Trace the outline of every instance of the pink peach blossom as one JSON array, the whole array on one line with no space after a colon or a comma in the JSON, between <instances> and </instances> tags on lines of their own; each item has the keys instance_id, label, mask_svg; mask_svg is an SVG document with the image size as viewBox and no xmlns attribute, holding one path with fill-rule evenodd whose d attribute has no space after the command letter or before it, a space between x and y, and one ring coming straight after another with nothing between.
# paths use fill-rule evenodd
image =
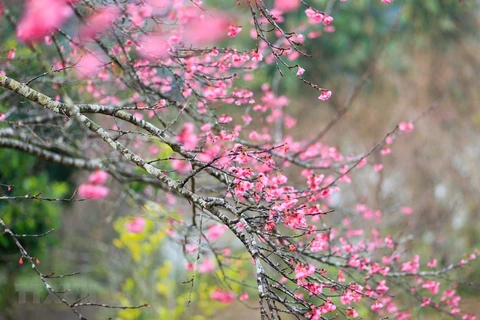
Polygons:
<instances>
[{"instance_id":1,"label":"pink peach blossom","mask_svg":"<svg viewBox=\"0 0 480 320\"><path fill-rule=\"evenodd\" d=\"M185 123L182 130L176 137L176 141L182 144L184 149L187 150L191 150L195 149L198 141L198 138L194 131L195 131L195 127L193 123Z\"/></svg>"},{"instance_id":2,"label":"pink peach blossom","mask_svg":"<svg viewBox=\"0 0 480 320\"><path fill-rule=\"evenodd\" d=\"M225 291L217 288L210 294L210 298L217 301L227 304L228 304L232 303L235 297L235 293L230 291Z\"/></svg>"},{"instance_id":3,"label":"pink peach blossom","mask_svg":"<svg viewBox=\"0 0 480 320\"><path fill-rule=\"evenodd\" d=\"M346 311L346 313L348 317L357 318L358 316L358 314L354 308L350 307L348 307Z\"/></svg>"},{"instance_id":4,"label":"pink peach blossom","mask_svg":"<svg viewBox=\"0 0 480 320\"><path fill-rule=\"evenodd\" d=\"M206 274L204 273L209 273L215 270L216 269L216 265L215 264L211 259L208 258L199 264L198 269L199 273Z\"/></svg>"},{"instance_id":5,"label":"pink peach blossom","mask_svg":"<svg viewBox=\"0 0 480 320\"><path fill-rule=\"evenodd\" d=\"M146 226L146 219L143 217L137 216L139 217L135 217L132 221L127 222L125 226L128 231L135 234L143 232Z\"/></svg>"},{"instance_id":6,"label":"pink peach blossom","mask_svg":"<svg viewBox=\"0 0 480 320\"><path fill-rule=\"evenodd\" d=\"M227 32L228 37L232 38L235 37L241 32L242 28L243 27L238 27L233 25L229 25L228 30L228 34Z\"/></svg>"},{"instance_id":7,"label":"pink peach blossom","mask_svg":"<svg viewBox=\"0 0 480 320\"><path fill-rule=\"evenodd\" d=\"M316 270L313 264L309 264L307 265L299 263L295 268L295 275L296 279L304 279L309 276L313 274L315 271Z\"/></svg>"},{"instance_id":8,"label":"pink peach blossom","mask_svg":"<svg viewBox=\"0 0 480 320\"><path fill-rule=\"evenodd\" d=\"M387 155L391 153L391 149L389 148L384 148L381 150L381 154L383 155Z\"/></svg>"},{"instance_id":9,"label":"pink peach blossom","mask_svg":"<svg viewBox=\"0 0 480 320\"><path fill-rule=\"evenodd\" d=\"M184 38L185 42L195 45L209 45L218 42L230 34L231 17L225 13L220 11L209 11L209 15L199 14L196 15L195 19L191 19L185 23L184 30Z\"/></svg>"},{"instance_id":10,"label":"pink peach blossom","mask_svg":"<svg viewBox=\"0 0 480 320\"><path fill-rule=\"evenodd\" d=\"M93 75L98 73L104 68L105 64L101 59L100 55L93 53L87 53L82 56L75 66L77 74L80 78L86 78Z\"/></svg>"},{"instance_id":11,"label":"pink peach blossom","mask_svg":"<svg viewBox=\"0 0 480 320\"><path fill-rule=\"evenodd\" d=\"M172 0L147 0L147 3L153 7L156 8L165 8L169 6L174 1Z\"/></svg>"},{"instance_id":12,"label":"pink peach blossom","mask_svg":"<svg viewBox=\"0 0 480 320\"><path fill-rule=\"evenodd\" d=\"M191 166L190 162L186 160L172 159L170 161L172 168L178 172L182 173L186 173L190 171L191 170Z\"/></svg>"},{"instance_id":13,"label":"pink peach blossom","mask_svg":"<svg viewBox=\"0 0 480 320\"><path fill-rule=\"evenodd\" d=\"M80 197L85 198L96 199L100 199L104 198L109 194L109 190L108 188L104 186L87 183L88 184L81 184L78 189L78 193Z\"/></svg>"},{"instance_id":14,"label":"pink peach blossom","mask_svg":"<svg viewBox=\"0 0 480 320\"><path fill-rule=\"evenodd\" d=\"M318 12L311 8L309 8L305 10L305 14L306 14L311 24L317 24L322 22L324 17L324 16L322 13Z\"/></svg>"},{"instance_id":15,"label":"pink peach blossom","mask_svg":"<svg viewBox=\"0 0 480 320\"><path fill-rule=\"evenodd\" d=\"M228 123L232 121L232 117L228 115L223 115L219 117L218 121L223 124Z\"/></svg>"},{"instance_id":16,"label":"pink peach blossom","mask_svg":"<svg viewBox=\"0 0 480 320\"><path fill-rule=\"evenodd\" d=\"M162 59L166 58L169 54L170 46L166 38L162 36L152 35L148 35L143 37L139 40L140 46L139 50L142 57L149 60Z\"/></svg>"},{"instance_id":17,"label":"pink peach blossom","mask_svg":"<svg viewBox=\"0 0 480 320\"><path fill-rule=\"evenodd\" d=\"M332 93L331 91L327 90L323 90L318 98L319 100L326 101L331 97Z\"/></svg>"},{"instance_id":18,"label":"pink peach blossom","mask_svg":"<svg viewBox=\"0 0 480 320\"><path fill-rule=\"evenodd\" d=\"M275 0L274 4L274 8L282 12L290 12L295 10L299 8L301 4L300 0Z\"/></svg>"},{"instance_id":19,"label":"pink peach blossom","mask_svg":"<svg viewBox=\"0 0 480 320\"><path fill-rule=\"evenodd\" d=\"M404 132L408 133L412 131L414 127L414 124L410 122L401 122L399 125L399 130Z\"/></svg>"},{"instance_id":20,"label":"pink peach blossom","mask_svg":"<svg viewBox=\"0 0 480 320\"><path fill-rule=\"evenodd\" d=\"M411 215L413 212L413 208L405 206L400 208L400 212L405 215Z\"/></svg>"},{"instance_id":21,"label":"pink peach blossom","mask_svg":"<svg viewBox=\"0 0 480 320\"><path fill-rule=\"evenodd\" d=\"M427 266L430 268L435 268L437 265L437 260L435 259L433 259L427 263Z\"/></svg>"},{"instance_id":22,"label":"pink peach blossom","mask_svg":"<svg viewBox=\"0 0 480 320\"><path fill-rule=\"evenodd\" d=\"M7 59L12 60L15 58L15 49L12 49L8 51L7 55Z\"/></svg>"},{"instance_id":23,"label":"pink peach blossom","mask_svg":"<svg viewBox=\"0 0 480 320\"><path fill-rule=\"evenodd\" d=\"M108 29L113 21L117 19L119 15L119 9L113 6L107 6L102 8L97 11L87 19L86 23L80 28L79 33L81 39L85 39L92 38Z\"/></svg>"},{"instance_id":24,"label":"pink peach blossom","mask_svg":"<svg viewBox=\"0 0 480 320\"><path fill-rule=\"evenodd\" d=\"M382 307L383 309L383 304L378 301L377 301L371 306L371 310L376 311L381 309Z\"/></svg>"},{"instance_id":25,"label":"pink peach blossom","mask_svg":"<svg viewBox=\"0 0 480 320\"><path fill-rule=\"evenodd\" d=\"M328 15L324 15L323 24L326 26L330 25L333 22L334 18Z\"/></svg>"},{"instance_id":26,"label":"pink peach blossom","mask_svg":"<svg viewBox=\"0 0 480 320\"><path fill-rule=\"evenodd\" d=\"M102 170L96 170L89 176L88 181L89 183L94 184L104 184L108 178L108 173Z\"/></svg>"},{"instance_id":27,"label":"pink peach blossom","mask_svg":"<svg viewBox=\"0 0 480 320\"><path fill-rule=\"evenodd\" d=\"M72 10L69 5L69 0L30 0L26 2L24 14L17 26L17 37L27 43L39 41L51 33L55 31L56 28L60 27L65 20L71 16Z\"/></svg>"},{"instance_id":28,"label":"pink peach blossom","mask_svg":"<svg viewBox=\"0 0 480 320\"><path fill-rule=\"evenodd\" d=\"M221 237L226 230L228 228L224 225L220 224L214 224L209 226L207 232L206 236L208 240L212 241L216 240Z\"/></svg>"}]
</instances>

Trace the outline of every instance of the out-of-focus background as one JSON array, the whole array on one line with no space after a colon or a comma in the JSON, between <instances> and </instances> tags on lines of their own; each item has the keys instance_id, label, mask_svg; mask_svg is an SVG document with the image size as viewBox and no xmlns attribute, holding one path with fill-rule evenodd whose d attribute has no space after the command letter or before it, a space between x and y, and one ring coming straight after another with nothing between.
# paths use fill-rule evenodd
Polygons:
<instances>
[{"instance_id":1,"label":"out-of-focus background","mask_svg":"<svg viewBox=\"0 0 480 320\"><path fill-rule=\"evenodd\" d=\"M298 122L288 133L294 136L311 136L340 113L366 71L375 63L376 67L342 118L322 139L329 144L338 146L344 154L358 155L370 149L401 121L414 120L430 108L419 120L411 134L402 136L392 145L392 154L386 156L374 155L368 163L383 163L384 169L379 173L367 170L357 173L351 186L344 188L334 204L338 217L353 211L359 198L371 208L383 210L385 215L402 205L413 207L414 213L407 219L392 220L391 232L414 240L409 249L427 259L435 255L443 265L457 261L462 255L480 246L480 87L478 79L480 73L479 0L456 1L452 0L395 1L387 6L379 0L350 0L333 6L335 32L322 31L320 38L305 42L307 51L316 58L300 60L307 78L335 92L330 101L319 104L316 93L289 74L281 79L277 90L291 101L289 112ZM168 247L152 251L152 247L162 247L163 235L153 238L131 238L123 232L124 216L135 215L135 208L129 208L125 196L112 185L114 192L106 201L65 204L38 202L0 202L0 213L3 219L20 221L13 226L17 233L39 233L54 226L55 234L41 239L26 239L24 245L39 257L42 268L59 273L80 271L81 275L59 282L75 295L88 294L99 301L141 303L149 297L149 293L135 294L140 281L146 287L163 293L161 304L165 306L165 319L194 319L195 309L182 307L175 292L185 278L179 270L184 264L180 254ZM0 235L0 319L75 319L71 312L45 293L43 286L27 266L19 267L17 250ZM18 152L2 150L0 154L0 183L13 184L18 195L40 188L50 196L64 196L71 193L87 174L52 165ZM466 312L480 312L480 267L478 263L465 269L460 290L465 296L462 305ZM258 319L258 311L235 304L211 313L210 319ZM0 37L2 55L16 45L13 32L5 21L0 21L2 33ZM286 14L287 29L297 24L303 12ZM122 319L151 319L135 310L120 314ZM273 68L258 71L255 81L262 82L277 71ZM86 315L102 316L113 315L102 310L84 309ZM181 211L184 204L166 206L161 210ZM332 7L332 1L314 1L317 7ZM205 301L198 308L215 308ZM155 270L158 278L150 278L149 270ZM247 304L257 307L253 297ZM132 246L122 245L121 237ZM398 24L390 35L398 15ZM246 36L238 41L252 41ZM137 256L146 250L151 254Z\"/></svg>"}]
</instances>

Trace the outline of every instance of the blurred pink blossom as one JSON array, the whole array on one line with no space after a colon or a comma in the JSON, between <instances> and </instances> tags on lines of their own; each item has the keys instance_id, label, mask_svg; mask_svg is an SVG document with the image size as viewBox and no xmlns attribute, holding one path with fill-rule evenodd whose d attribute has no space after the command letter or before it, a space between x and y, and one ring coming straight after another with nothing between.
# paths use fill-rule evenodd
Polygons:
<instances>
[{"instance_id":1,"label":"blurred pink blossom","mask_svg":"<svg viewBox=\"0 0 480 320\"><path fill-rule=\"evenodd\" d=\"M191 170L191 166L190 162L186 160L172 159L170 161L172 168L178 172L182 173L186 173L190 171Z\"/></svg>"},{"instance_id":2,"label":"blurred pink blossom","mask_svg":"<svg viewBox=\"0 0 480 320\"><path fill-rule=\"evenodd\" d=\"M433 259L427 263L427 266L430 268L435 268L437 265L437 260L435 259Z\"/></svg>"},{"instance_id":3,"label":"blurred pink blossom","mask_svg":"<svg viewBox=\"0 0 480 320\"><path fill-rule=\"evenodd\" d=\"M42 39L57 28L72 14L72 9L70 8L68 0L31 0L26 1L24 14L17 26L17 37L26 42L35 42Z\"/></svg>"},{"instance_id":4,"label":"blurred pink blossom","mask_svg":"<svg viewBox=\"0 0 480 320\"><path fill-rule=\"evenodd\" d=\"M147 0L147 3L151 5L152 7L157 8L163 8L167 7L171 4L173 0Z\"/></svg>"},{"instance_id":5,"label":"blurred pink blossom","mask_svg":"<svg viewBox=\"0 0 480 320\"><path fill-rule=\"evenodd\" d=\"M185 123L182 130L176 137L176 141L182 144L184 149L187 150L191 150L195 149L197 145L198 139L197 135L195 133L195 127L193 123Z\"/></svg>"},{"instance_id":6,"label":"blurred pink blossom","mask_svg":"<svg viewBox=\"0 0 480 320\"><path fill-rule=\"evenodd\" d=\"M401 122L399 125L399 130L404 132L408 133L412 131L414 127L414 124L410 122Z\"/></svg>"},{"instance_id":7,"label":"blurred pink blossom","mask_svg":"<svg viewBox=\"0 0 480 320\"><path fill-rule=\"evenodd\" d=\"M240 301L243 301L248 300L249 296L248 293L244 292L246 293L241 294L239 298Z\"/></svg>"},{"instance_id":8,"label":"blurred pink blossom","mask_svg":"<svg viewBox=\"0 0 480 320\"><path fill-rule=\"evenodd\" d=\"M85 198L96 199L100 199L104 198L109 194L109 190L107 187L100 185L96 185L88 183L86 184L81 184L78 189L78 193L80 197Z\"/></svg>"},{"instance_id":9,"label":"blurred pink blossom","mask_svg":"<svg viewBox=\"0 0 480 320\"><path fill-rule=\"evenodd\" d=\"M141 38L139 51L143 58L151 60L154 59L162 59L168 56L169 52L170 46L168 42L165 37L156 35L149 35Z\"/></svg>"},{"instance_id":10,"label":"blurred pink blossom","mask_svg":"<svg viewBox=\"0 0 480 320\"><path fill-rule=\"evenodd\" d=\"M324 17L324 16L322 13L318 12L311 8L309 8L305 10L305 14L306 14L311 24L317 24L322 22Z\"/></svg>"},{"instance_id":11,"label":"blurred pink blossom","mask_svg":"<svg viewBox=\"0 0 480 320\"><path fill-rule=\"evenodd\" d=\"M104 67L105 63L101 59L99 55L92 53L87 53L82 56L75 66L78 76L82 78L86 78L92 75L98 74Z\"/></svg>"},{"instance_id":12,"label":"blurred pink blossom","mask_svg":"<svg viewBox=\"0 0 480 320\"><path fill-rule=\"evenodd\" d=\"M301 3L300 0L275 0L274 4L274 8L280 11L284 12L288 12L293 11L299 8Z\"/></svg>"},{"instance_id":13,"label":"blurred pink blossom","mask_svg":"<svg viewBox=\"0 0 480 320\"><path fill-rule=\"evenodd\" d=\"M108 177L108 173L102 170L96 170L90 175L88 179L89 183L94 184L104 184L106 181Z\"/></svg>"},{"instance_id":14,"label":"blurred pink blossom","mask_svg":"<svg viewBox=\"0 0 480 320\"><path fill-rule=\"evenodd\" d=\"M228 304L232 303L235 297L235 293L230 291L224 291L220 289L216 288L210 295L210 298L217 301L227 304Z\"/></svg>"},{"instance_id":15,"label":"blurred pink blossom","mask_svg":"<svg viewBox=\"0 0 480 320\"><path fill-rule=\"evenodd\" d=\"M111 6L107 6L102 8L97 11L87 19L86 23L80 28L79 33L81 39L85 39L92 38L108 29L112 22L117 19L119 15L119 10L115 7Z\"/></svg>"},{"instance_id":16,"label":"blurred pink blossom","mask_svg":"<svg viewBox=\"0 0 480 320\"><path fill-rule=\"evenodd\" d=\"M206 236L208 240L212 241L216 240L221 237L227 228L225 225L219 224L214 224L208 227L207 235Z\"/></svg>"},{"instance_id":17,"label":"blurred pink blossom","mask_svg":"<svg viewBox=\"0 0 480 320\"><path fill-rule=\"evenodd\" d=\"M194 19L189 19L184 26L184 39L186 43L197 45L207 45L215 43L221 40L227 36L236 35L241 29L231 25L232 18L224 12L211 10L208 15L204 14L196 14ZM238 29L231 29L232 27Z\"/></svg>"},{"instance_id":18,"label":"blurred pink blossom","mask_svg":"<svg viewBox=\"0 0 480 320\"><path fill-rule=\"evenodd\" d=\"M143 232L146 226L146 219L143 217L137 216L139 217L136 217L132 220L126 223L126 225L125 225L127 230L132 233L139 233Z\"/></svg>"},{"instance_id":19,"label":"blurred pink blossom","mask_svg":"<svg viewBox=\"0 0 480 320\"><path fill-rule=\"evenodd\" d=\"M400 208L400 212L405 215L411 215L413 213L413 209L410 207L405 206Z\"/></svg>"},{"instance_id":20,"label":"blurred pink blossom","mask_svg":"<svg viewBox=\"0 0 480 320\"><path fill-rule=\"evenodd\" d=\"M204 273L209 273L215 270L216 268L215 263L210 259L208 258L199 264L198 269L199 273L206 274Z\"/></svg>"},{"instance_id":21,"label":"blurred pink blossom","mask_svg":"<svg viewBox=\"0 0 480 320\"><path fill-rule=\"evenodd\" d=\"M371 306L371 310L376 311L381 309L382 307L383 309L383 304L378 301L377 301Z\"/></svg>"}]
</instances>

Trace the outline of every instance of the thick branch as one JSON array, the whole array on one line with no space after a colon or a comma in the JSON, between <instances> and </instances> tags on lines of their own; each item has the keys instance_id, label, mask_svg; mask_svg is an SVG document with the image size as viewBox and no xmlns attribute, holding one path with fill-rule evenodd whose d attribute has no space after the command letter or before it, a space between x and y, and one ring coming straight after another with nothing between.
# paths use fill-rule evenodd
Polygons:
<instances>
[{"instance_id":1,"label":"thick branch","mask_svg":"<svg viewBox=\"0 0 480 320\"><path fill-rule=\"evenodd\" d=\"M85 169L92 170L97 169L102 167L102 161L99 159L87 160L78 158L74 158L58 154L41 148L28 143L12 139L6 138L0 138L0 147L7 148L15 149L21 151L40 157L48 161L55 163L80 169Z\"/></svg>"}]
</instances>

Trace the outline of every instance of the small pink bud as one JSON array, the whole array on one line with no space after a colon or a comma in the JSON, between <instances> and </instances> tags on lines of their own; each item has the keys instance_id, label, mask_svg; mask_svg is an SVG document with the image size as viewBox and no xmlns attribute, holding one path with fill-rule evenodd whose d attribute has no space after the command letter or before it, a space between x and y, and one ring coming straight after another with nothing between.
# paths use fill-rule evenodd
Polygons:
<instances>
[{"instance_id":1,"label":"small pink bud","mask_svg":"<svg viewBox=\"0 0 480 320\"><path fill-rule=\"evenodd\" d=\"M399 125L399 130L404 132L408 133L412 131L414 127L414 124L410 122L401 122Z\"/></svg>"},{"instance_id":2,"label":"small pink bud","mask_svg":"<svg viewBox=\"0 0 480 320\"><path fill-rule=\"evenodd\" d=\"M319 97L318 98L319 100L326 101L331 97L332 93L330 90L323 90Z\"/></svg>"}]
</instances>

